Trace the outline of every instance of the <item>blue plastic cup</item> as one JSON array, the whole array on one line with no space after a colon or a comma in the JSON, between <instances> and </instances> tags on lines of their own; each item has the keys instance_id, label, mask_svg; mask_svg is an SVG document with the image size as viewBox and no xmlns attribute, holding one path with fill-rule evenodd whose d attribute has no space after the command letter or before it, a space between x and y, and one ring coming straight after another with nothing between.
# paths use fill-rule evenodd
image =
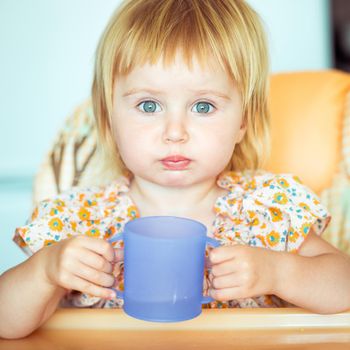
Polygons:
<instances>
[{"instance_id":1,"label":"blue plastic cup","mask_svg":"<svg viewBox=\"0 0 350 350\"><path fill-rule=\"evenodd\" d=\"M134 219L126 224L123 232L110 239L109 243L124 239L124 292L114 289L118 297L124 300L123 308L125 313L138 319L156 322L177 322L191 319L200 315L202 311L202 304L214 301L210 296L203 296L203 287L205 256L205 249L207 243L214 247L218 247L220 243L206 235L206 226L197 221L185 218L166 216L151 216Z\"/></svg>"}]
</instances>

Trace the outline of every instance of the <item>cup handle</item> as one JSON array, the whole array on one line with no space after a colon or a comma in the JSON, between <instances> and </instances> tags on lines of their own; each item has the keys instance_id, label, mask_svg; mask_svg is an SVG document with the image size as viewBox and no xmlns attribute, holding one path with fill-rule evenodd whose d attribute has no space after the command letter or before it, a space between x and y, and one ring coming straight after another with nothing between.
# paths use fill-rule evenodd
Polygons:
<instances>
[{"instance_id":1,"label":"cup handle","mask_svg":"<svg viewBox=\"0 0 350 350\"><path fill-rule=\"evenodd\" d=\"M215 239L214 239L210 237L206 237L206 243L215 248L221 246L221 243ZM212 297L208 296L204 296L203 295L201 304L206 304L215 301Z\"/></svg>"},{"instance_id":2,"label":"cup handle","mask_svg":"<svg viewBox=\"0 0 350 350\"><path fill-rule=\"evenodd\" d=\"M116 242L122 240L123 238L123 233L119 233L110 239L106 240L110 243ZM123 292L118 290L115 288L109 288L115 292L117 298L124 299L124 294Z\"/></svg>"}]
</instances>

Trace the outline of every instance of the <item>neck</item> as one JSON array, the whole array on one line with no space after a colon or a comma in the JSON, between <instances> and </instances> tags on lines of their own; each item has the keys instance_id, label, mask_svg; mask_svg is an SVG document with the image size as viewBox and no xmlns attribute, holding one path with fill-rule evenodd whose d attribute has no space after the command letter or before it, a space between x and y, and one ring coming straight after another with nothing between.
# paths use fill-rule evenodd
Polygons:
<instances>
[{"instance_id":1,"label":"neck","mask_svg":"<svg viewBox=\"0 0 350 350\"><path fill-rule=\"evenodd\" d=\"M185 216L190 214L195 211L204 210L204 211L212 207L217 197L227 192L216 185L216 179L212 179L201 183L182 188L176 187L164 187L137 177L134 177L131 182L130 189L130 195L140 211L141 216L156 215L164 215Z\"/></svg>"}]
</instances>

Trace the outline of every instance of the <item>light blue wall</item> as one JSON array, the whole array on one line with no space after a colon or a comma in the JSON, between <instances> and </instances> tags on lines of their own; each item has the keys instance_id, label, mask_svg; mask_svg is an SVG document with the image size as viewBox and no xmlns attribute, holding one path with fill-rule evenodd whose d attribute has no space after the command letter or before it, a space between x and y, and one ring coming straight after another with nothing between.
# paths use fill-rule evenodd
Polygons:
<instances>
[{"instance_id":1,"label":"light blue wall","mask_svg":"<svg viewBox=\"0 0 350 350\"><path fill-rule=\"evenodd\" d=\"M0 272L17 263L24 258L19 250L10 240L15 227L23 224L31 210L30 194L32 178L60 125L73 108L89 95L94 51L100 34L112 11L120 2L116 0L28 0L24 1L0 0L0 7L0 153ZM330 45L328 31L329 24L327 18L328 0L249 0L265 21L270 43L272 67L273 72L328 68L330 64Z\"/></svg>"},{"instance_id":2,"label":"light blue wall","mask_svg":"<svg viewBox=\"0 0 350 350\"><path fill-rule=\"evenodd\" d=\"M329 12L329 0L247 0L253 6L263 19L268 36L272 71L275 72L324 69L332 66L331 38Z\"/></svg>"}]
</instances>

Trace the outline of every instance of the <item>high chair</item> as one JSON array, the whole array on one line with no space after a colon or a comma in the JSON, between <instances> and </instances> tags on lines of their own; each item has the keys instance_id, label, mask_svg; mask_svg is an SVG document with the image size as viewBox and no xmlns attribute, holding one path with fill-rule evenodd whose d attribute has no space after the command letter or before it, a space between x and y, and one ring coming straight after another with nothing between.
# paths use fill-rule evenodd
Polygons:
<instances>
[{"instance_id":1,"label":"high chair","mask_svg":"<svg viewBox=\"0 0 350 350\"><path fill-rule=\"evenodd\" d=\"M297 176L321 198L321 202L328 208L332 215L332 220L322 236L341 250L350 254L350 74L334 70L324 71L283 73L271 75L269 101L272 120L272 153L265 170L277 173L291 173ZM52 196L71 187L84 183L93 166L92 160L97 157L96 148L96 130L90 101L86 101L78 107L66 121L64 127L60 130L52 148L42 164L35 178L33 198L34 204L41 200Z\"/></svg>"}]
</instances>

